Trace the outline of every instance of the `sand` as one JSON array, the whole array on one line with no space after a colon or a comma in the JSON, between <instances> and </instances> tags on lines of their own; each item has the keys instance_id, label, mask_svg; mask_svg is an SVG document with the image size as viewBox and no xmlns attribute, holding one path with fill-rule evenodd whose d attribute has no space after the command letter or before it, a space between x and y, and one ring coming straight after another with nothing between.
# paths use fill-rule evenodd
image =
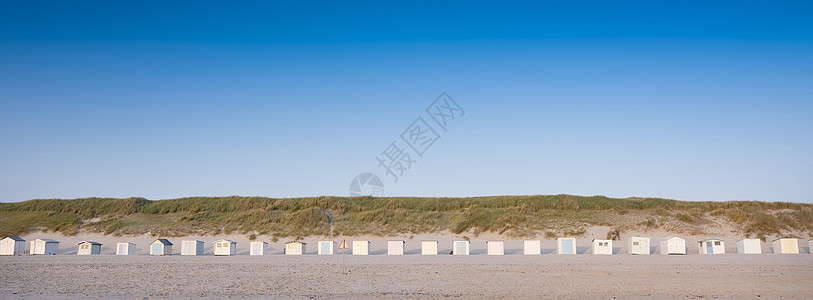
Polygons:
<instances>
[{"instance_id":1,"label":"sand","mask_svg":"<svg viewBox=\"0 0 813 300\"><path fill-rule=\"evenodd\" d=\"M712 298L813 298L813 256L804 244L804 254L788 255L767 254L757 255L726 254L722 255L698 255L696 251L684 256L630 256L621 244L616 255L591 255L588 239L580 239L578 244L581 255L554 255L555 241L542 240L543 255L522 255L522 241L506 240L506 256L485 256L485 239L473 239L471 256L422 256L419 249L422 236L406 241L406 256L386 256L386 239L372 237L371 256L344 255L344 266L341 255L325 256L314 255L316 239L307 239L309 256L282 256L282 241L271 244L270 255L248 257L245 236L232 236L238 243L238 256L216 257L211 255L211 242L223 237L205 237L207 256L179 256L181 238L171 238L176 245L173 256L152 257L145 254L150 237L119 238L89 235L72 237L39 234L24 237L29 241L39 236L62 241L60 255L0 257L0 298L14 298L143 297L176 298L201 297L280 298L433 298L447 297L474 298L514 296L521 298L614 298ZM104 243L103 255L75 256L76 241L89 238ZM138 256L114 256L114 243L122 239L138 243ZM449 253L454 236L440 236L440 252Z\"/></svg>"}]
</instances>

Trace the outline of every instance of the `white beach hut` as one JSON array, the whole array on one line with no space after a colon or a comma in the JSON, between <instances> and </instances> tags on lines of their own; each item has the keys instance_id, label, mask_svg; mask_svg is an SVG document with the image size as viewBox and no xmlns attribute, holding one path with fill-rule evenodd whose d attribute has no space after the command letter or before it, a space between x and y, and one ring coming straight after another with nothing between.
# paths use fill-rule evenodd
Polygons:
<instances>
[{"instance_id":1,"label":"white beach hut","mask_svg":"<svg viewBox=\"0 0 813 300\"><path fill-rule=\"evenodd\" d=\"M593 254L610 255L614 254L613 253L613 242L612 240L602 239L594 239L592 240L593 248Z\"/></svg>"},{"instance_id":2,"label":"white beach hut","mask_svg":"<svg viewBox=\"0 0 813 300\"><path fill-rule=\"evenodd\" d=\"M181 247L181 256L191 256L202 255L204 251L204 242L196 240L183 240Z\"/></svg>"},{"instance_id":3,"label":"white beach hut","mask_svg":"<svg viewBox=\"0 0 813 300\"><path fill-rule=\"evenodd\" d=\"M352 254L355 255L369 255L369 250L370 242L368 241L353 241L352 244Z\"/></svg>"},{"instance_id":4,"label":"white beach hut","mask_svg":"<svg viewBox=\"0 0 813 300\"><path fill-rule=\"evenodd\" d=\"M8 236L0 240L0 255L19 255L23 254L25 246L25 240L19 237L13 236Z\"/></svg>"},{"instance_id":5,"label":"white beach hut","mask_svg":"<svg viewBox=\"0 0 813 300\"><path fill-rule=\"evenodd\" d=\"M30 254L37 255L55 255L58 253L59 243L58 241L47 239L37 239L32 241L30 249Z\"/></svg>"},{"instance_id":6,"label":"white beach hut","mask_svg":"<svg viewBox=\"0 0 813 300\"><path fill-rule=\"evenodd\" d=\"M401 240L391 240L389 241L388 242L388 255L404 255L404 253L405 241Z\"/></svg>"},{"instance_id":7,"label":"white beach hut","mask_svg":"<svg viewBox=\"0 0 813 300\"><path fill-rule=\"evenodd\" d=\"M223 239L224 240L215 241L214 244L214 252L213 250L215 256L228 256L236 254L236 248L237 242Z\"/></svg>"},{"instance_id":8,"label":"white beach hut","mask_svg":"<svg viewBox=\"0 0 813 300\"><path fill-rule=\"evenodd\" d=\"M565 238L557 238L558 254L577 254L576 243L576 238L574 237L567 237Z\"/></svg>"},{"instance_id":9,"label":"white beach hut","mask_svg":"<svg viewBox=\"0 0 813 300\"><path fill-rule=\"evenodd\" d=\"M267 247L267 242L261 241L253 241L251 242L250 243L250 251L249 255L256 256L260 256L265 255L265 254Z\"/></svg>"},{"instance_id":10,"label":"white beach hut","mask_svg":"<svg viewBox=\"0 0 813 300\"><path fill-rule=\"evenodd\" d=\"M541 241L539 240L528 240L524 241L524 254L527 255L537 255L541 254Z\"/></svg>"},{"instance_id":11,"label":"white beach hut","mask_svg":"<svg viewBox=\"0 0 813 300\"><path fill-rule=\"evenodd\" d=\"M124 242L118 242L117 244L116 251L116 255L134 255L136 250L135 245L134 243Z\"/></svg>"},{"instance_id":12,"label":"white beach hut","mask_svg":"<svg viewBox=\"0 0 813 300\"><path fill-rule=\"evenodd\" d=\"M287 242L285 245L285 255L302 255L306 253L306 243L297 241L290 241L292 242Z\"/></svg>"},{"instance_id":13,"label":"white beach hut","mask_svg":"<svg viewBox=\"0 0 813 300\"><path fill-rule=\"evenodd\" d=\"M725 254L725 244L724 240L712 238L713 239L707 239L699 241L699 254Z\"/></svg>"},{"instance_id":14,"label":"white beach hut","mask_svg":"<svg viewBox=\"0 0 813 300\"><path fill-rule=\"evenodd\" d=\"M426 240L421 242L422 255L437 255L438 253L438 241L434 240Z\"/></svg>"},{"instance_id":15,"label":"white beach hut","mask_svg":"<svg viewBox=\"0 0 813 300\"><path fill-rule=\"evenodd\" d=\"M629 240L628 250L628 254L633 255L650 255L650 237L631 237Z\"/></svg>"},{"instance_id":16,"label":"white beach hut","mask_svg":"<svg viewBox=\"0 0 813 300\"><path fill-rule=\"evenodd\" d=\"M97 255L101 253L102 244L97 242L87 241L83 241L79 243L78 242L78 246L77 255Z\"/></svg>"},{"instance_id":17,"label":"white beach hut","mask_svg":"<svg viewBox=\"0 0 813 300\"><path fill-rule=\"evenodd\" d=\"M318 255L330 255L334 254L335 242L333 241L319 241L318 244Z\"/></svg>"},{"instance_id":18,"label":"white beach hut","mask_svg":"<svg viewBox=\"0 0 813 300\"><path fill-rule=\"evenodd\" d=\"M761 241L758 239L742 239L737 242L737 252L740 254L761 254L762 252L761 245Z\"/></svg>"},{"instance_id":19,"label":"white beach hut","mask_svg":"<svg viewBox=\"0 0 813 300\"><path fill-rule=\"evenodd\" d=\"M470 245L470 241L454 241L453 244L453 255L469 255Z\"/></svg>"},{"instance_id":20,"label":"white beach hut","mask_svg":"<svg viewBox=\"0 0 813 300\"><path fill-rule=\"evenodd\" d=\"M808 241L808 253L813 254L813 239L812 239Z\"/></svg>"},{"instance_id":21,"label":"white beach hut","mask_svg":"<svg viewBox=\"0 0 813 300\"><path fill-rule=\"evenodd\" d=\"M669 237L661 240L660 243L660 250L661 254L668 255L686 255L686 249L685 240L681 238L677 237Z\"/></svg>"},{"instance_id":22,"label":"white beach hut","mask_svg":"<svg viewBox=\"0 0 813 300\"><path fill-rule=\"evenodd\" d=\"M795 238L780 238L773 241L773 250L775 254L799 254L798 240Z\"/></svg>"},{"instance_id":23,"label":"white beach hut","mask_svg":"<svg viewBox=\"0 0 813 300\"><path fill-rule=\"evenodd\" d=\"M150 256L155 256L172 255L172 244L169 240L165 239L157 239L150 244Z\"/></svg>"},{"instance_id":24,"label":"white beach hut","mask_svg":"<svg viewBox=\"0 0 813 300\"><path fill-rule=\"evenodd\" d=\"M488 241L486 242L487 250L487 254L490 255L504 255L504 242L502 241Z\"/></svg>"}]
</instances>

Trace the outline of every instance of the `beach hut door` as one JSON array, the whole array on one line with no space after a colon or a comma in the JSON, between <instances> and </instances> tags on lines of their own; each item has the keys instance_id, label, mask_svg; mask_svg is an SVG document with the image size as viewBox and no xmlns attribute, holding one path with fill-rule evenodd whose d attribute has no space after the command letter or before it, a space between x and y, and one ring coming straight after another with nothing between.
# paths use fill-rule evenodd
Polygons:
<instances>
[{"instance_id":1,"label":"beach hut door","mask_svg":"<svg viewBox=\"0 0 813 300\"><path fill-rule=\"evenodd\" d=\"M707 248L706 246L707 250L707 254L709 254L713 253L713 247L711 242L706 242Z\"/></svg>"},{"instance_id":2,"label":"beach hut door","mask_svg":"<svg viewBox=\"0 0 813 300\"><path fill-rule=\"evenodd\" d=\"M125 252L126 245L124 244L119 244L118 247L118 251L117 249L118 254L124 254Z\"/></svg>"},{"instance_id":3,"label":"beach hut door","mask_svg":"<svg viewBox=\"0 0 813 300\"><path fill-rule=\"evenodd\" d=\"M152 245L152 249L151 253L154 254L162 254L162 253L161 249L162 245L157 243Z\"/></svg>"},{"instance_id":4,"label":"beach hut door","mask_svg":"<svg viewBox=\"0 0 813 300\"><path fill-rule=\"evenodd\" d=\"M570 240L563 240L562 243L563 253L568 254L570 254L574 252L573 249L572 241Z\"/></svg>"},{"instance_id":5,"label":"beach hut door","mask_svg":"<svg viewBox=\"0 0 813 300\"><path fill-rule=\"evenodd\" d=\"M321 246L321 250L320 252L324 254L329 254L331 249L330 250L331 246L330 243L322 243Z\"/></svg>"}]
</instances>

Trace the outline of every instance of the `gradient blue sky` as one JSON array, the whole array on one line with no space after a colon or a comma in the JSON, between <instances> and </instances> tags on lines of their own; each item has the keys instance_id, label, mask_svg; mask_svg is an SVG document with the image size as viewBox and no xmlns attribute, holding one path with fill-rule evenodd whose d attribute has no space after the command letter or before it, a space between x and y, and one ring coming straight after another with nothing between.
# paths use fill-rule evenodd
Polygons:
<instances>
[{"instance_id":1,"label":"gradient blue sky","mask_svg":"<svg viewBox=\"0 0 813 300\"><path fill-rule=\"evenodd\" d=\"M284 197L348 194L349 181L360 172L375 172L384 180L386 196L465 196L519 194L559 194L662 197L689 200L752 200L813 202L813 6L807 2L702 1L698 2L600 2L564 1L551 4L415 1L398 4L377 1L344 3L299 1L240 3L221 1L156 2L87 1L6 2L0 10L0 201L9 202L38 198L129 197L163 198L232 195ZM467 110L397 184L385 176L375 159L444 90Z\"/></svg>"}]
</instances>

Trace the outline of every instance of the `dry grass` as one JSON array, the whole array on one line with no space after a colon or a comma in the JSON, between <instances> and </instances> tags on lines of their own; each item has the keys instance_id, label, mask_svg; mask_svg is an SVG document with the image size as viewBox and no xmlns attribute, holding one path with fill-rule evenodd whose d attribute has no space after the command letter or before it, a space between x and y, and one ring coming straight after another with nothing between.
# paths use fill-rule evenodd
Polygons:
<instances>
[{"instance_id":1,"label":"dry grass","mask_svg":"<svg viewBox=\"0 0 813 300\"><path fill-rule=\"evenodd\" d=\"M463 198L424 198L324 197L279 199L256 197L199 197L152 201L140 198L118 199L93 198L68 200L53 199L33 200L17 203L0 203L0 235L15 235L38 230L58 231L68 235L83 231L117 235L133 235L147 233L163 236L179 236L191 234L211 235L223 233L258 234L280 237L328 236L332 225L335 234L353 235L364 234L372 235L413 234L447 231L477 235L481 232L494 232L514 237L584 235L586 227L594 225L607 226L619 231L640 230L660 230L701 234L703 226L729 222L745 235L762 236L787 232L813 232L813 205L781 202L691 202L651 198L614 199L600 196L586 197L567 195L547 196L506 196ZM96 220L83 225L82 220Z\"/></svg>"}]
</instances>

